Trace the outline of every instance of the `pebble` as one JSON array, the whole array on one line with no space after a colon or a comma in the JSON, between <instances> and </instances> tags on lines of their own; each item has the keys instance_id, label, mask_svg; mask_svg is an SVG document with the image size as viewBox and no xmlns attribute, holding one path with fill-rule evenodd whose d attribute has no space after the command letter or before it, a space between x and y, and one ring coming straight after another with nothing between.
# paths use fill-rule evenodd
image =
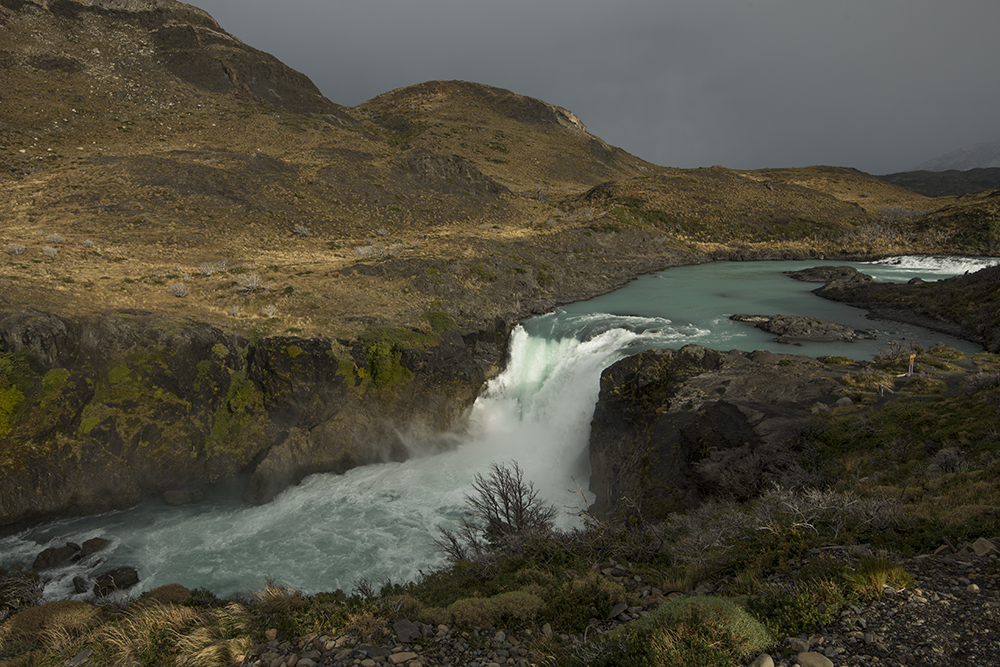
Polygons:
<instances>
[{"instance_id":1,"label":"pebble","mask_svg":"<svg viewBox=\"0 0 1000 667\"><path fill-rule=\"evenodd\" d=\"M759 655L750 667L868 667L915 665L923 667L946 667L1000 665L1000 577L996 576L997 554L980 557L972 553L965 561L954 557L954 547L934 555L927 555L900 562L917 580L910 590L886 588L879 597L845 607L831 625L814 629L814 635L787 638L783 652ZM542 662L530 649L534 637L516 637L504 628L479 628L466 631L446 624L430 626L408 621L395 623L392 642L381 646L366 645L351 637L334 633L308 635L293 641L279 641L276 629L265 632L267 642L258 646L242 665L249 667L471 667L525 667ZM605 620L591 619L590 637L641 616L661 601L648 584L639 598L649 601L645 607L627 608L615 618ZM584 636L555 633L550 623L543 623L533 636L571 648L583 644ZM717 587L718 583L707 583L703 590ZM987 545L980 545L980 551L989 552ZM850 553L846 558L860 557Z\"/></svg>"}]
</instances>

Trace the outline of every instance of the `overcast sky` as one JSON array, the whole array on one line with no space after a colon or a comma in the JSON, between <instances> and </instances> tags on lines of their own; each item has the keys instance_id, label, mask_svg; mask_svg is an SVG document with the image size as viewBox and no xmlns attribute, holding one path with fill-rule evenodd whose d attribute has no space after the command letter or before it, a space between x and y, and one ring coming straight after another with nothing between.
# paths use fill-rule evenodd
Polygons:
<instances>
[{"instance_id":1,"label":"overcast sky","mask_svg":"<svg viewBox=\"0 0 1000 667\"><path fill-rule=\"evenodd\" d=\"M351 107L388 90L434 79L460 79L501 87L564 107L577 114L592 134L656 164L680 167L722 165L734 168L792 167L819 164L851 166L876 174L908 170L929 159L965 146L1000 139L1000 0L414 0L194 0L232 34L306 74L334 102Z\"/></svg>"}]
</instances>

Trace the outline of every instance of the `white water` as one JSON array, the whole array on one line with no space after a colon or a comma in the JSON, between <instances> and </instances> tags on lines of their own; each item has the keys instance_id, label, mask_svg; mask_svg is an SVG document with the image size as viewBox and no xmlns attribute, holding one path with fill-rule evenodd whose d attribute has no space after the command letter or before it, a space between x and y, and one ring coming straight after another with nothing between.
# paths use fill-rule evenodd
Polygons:
<instances>
[{"instance_id":1,"label":"white water","mask_svg":"<svg viewBox=\"0 0 1000 667\"><path fill-rule=\"evenodd\" d=\"M312 475L265 506L249 507L223 496L180 509L149 501L133 509L101 516L58 521L0 542L0 550L9 562L30 563L40 548L102 536L113 540L110 548L86 561L53 570L44 594L50 599L72 595L72 579L103 559L100 569L116 565L138 565L142 582L135 593L173 582L210 589L222 595L245 593L261 587L267 578L306 592L352 588L357 579L407 581L441 561L433 541L440 526L456 528L465 510L465 497L476 473L487 474L490 463L517 462L545 500L565 510L559 523L567 528L593 498L584 492L590 477L586 451L590 420L598 394L601 369L640 347L682 345L706 332L674 330L667 320L584 315L562 320L554 332L552 318L538 320L554 337L531 336L519 325L512 335L508 368L491 382L472 408L466 432L458 435L461 445L439 454L415 457L405 462L365 466L340 475ZM415 443L415 451L437 450L456 438L454 434L438 443ZM596 328L602 331L581 341L571 335Z\"/></svg>"},{"instance_id":2,"label":"white water","mask_svg":"<svg viewBox=\"0 0 1000 667\"><path fill-rule=\"evenodd\" d=\"M720 312L769 312L776 303L787 313L846 308L807 293L816 286L784 278L779 271L835 262L719 264L676 269L640 279L621 292L525 321L512 335L508 368L490 383L472 409L466 430L434 442L414 443L414 452L447 451L395 463L359 467L341 475L313 475L263 507L246 507L221 492L204 502L179 508L150 501L128 511L51 523L0 541L0 565L29 564L42 548L101 536L113 540L109 548L84 562L48 571L47 598L70 597L73 576L117 565L137 565L142 581L136 593L173 581L227 595L260 588L268 577L305 592L350 589L358 579L406 581L442 562L433 542L440 526L455 527L461 519L475 473L487 473L490 463L517 461L546 500L566 510L560 522L567 527L591 498L583 492L590 478L586 447L601 371L616 360L650 347L678 347L690 343L738 350L766 347L752 327L731 324ZM906 280L916 274L928 279L961 273L989 261L960 258L902 258L897 262L855 266L886 279ZM779 346L778 351L817 355L835 352L819 346L804 349ZM611 302L630 314L610 315L598 311ZM833 321L861 316L837 309Z\"/></svg>"}]
</instances>

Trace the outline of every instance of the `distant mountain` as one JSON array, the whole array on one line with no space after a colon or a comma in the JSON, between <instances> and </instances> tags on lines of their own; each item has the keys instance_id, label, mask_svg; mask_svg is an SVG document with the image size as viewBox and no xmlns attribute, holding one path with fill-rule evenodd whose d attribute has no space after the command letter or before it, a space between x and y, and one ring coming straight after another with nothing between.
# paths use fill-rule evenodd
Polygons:
<instances>
[{"instance_id":1,"label":"distant mountain","mask_svg":"<svg viewBox=\"0 0 1000 667\"><path fill-rule=\"evenodd\" d=\"M1000 190L1000 168L976 168L963 171L954 169L946 171L932 171L928 170L901 172L877 177L886 182L903 187L919 194L929 197L956 196L988 190Z\"/></svg>"},{"instance_id":2,"label":"distant mountain","mask_svg":"<svg viewBox=\"0 0 1000 667\"><path fill-rule=\"evenodd\" d=\"M929 160L917 166L915 170L920 171L930 171L937 172L951 170L965 171L976 168L1000 168L1000 140L991 142L976 144L959 149Z\"/></svg>"}]
</instances>

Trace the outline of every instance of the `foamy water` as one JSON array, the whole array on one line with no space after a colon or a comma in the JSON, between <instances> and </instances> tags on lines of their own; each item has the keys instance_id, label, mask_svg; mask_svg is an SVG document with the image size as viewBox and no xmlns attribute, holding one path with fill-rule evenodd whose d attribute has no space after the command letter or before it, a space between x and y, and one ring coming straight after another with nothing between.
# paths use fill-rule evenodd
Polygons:
<instances>
[{"instance_id":1,"label":"foamy water","mask_svg":"<svg viewBox=\"0 0 1000 667\"><path fill-rule=\"evenodd\" d=\"M811 295L816 285L791 280L780 272L835 262L765 262L761 263L723 263L675 269L643 277L618 292L527 320L513 331L507 368L484 389L462 430L410 445L417 455L405 462L363 466L341 475L315 474L262 507L245 506L221 490L202 503L175 508L153 500L125 512L53 522L0 541L0 565L29 564L40 549L99 536L112 540L109 548L84 562L45 571L47 598L71 597L72 577L119 565L137 566L142 580L135 593L174 581L228 595L260 588L268 577L304 592L350 589L358 579L409 581L443 561L433 542L440 527L457 527L475 474L487 474L490 464L517 461L544 499L562 509L560 525L573 526L577 512L589 502L587 443L602 370L615 361L646 348L680 347L691 342L723 349L768 349L816 356L835 353L866 359L889 340L919 336L923 345L942 340L972 351L976 346L919 330L867 321L861 311ZM811 315L861 328L880 327L882 339L869 344L818 344L795 348L772 343L770 336L745 324L727 320L736 311ZM929 280L960 273L996 260L960 258L901 258L874 264L853 264L883 280L907 280L915 274Z\"/></svg>"}]
</instances>

